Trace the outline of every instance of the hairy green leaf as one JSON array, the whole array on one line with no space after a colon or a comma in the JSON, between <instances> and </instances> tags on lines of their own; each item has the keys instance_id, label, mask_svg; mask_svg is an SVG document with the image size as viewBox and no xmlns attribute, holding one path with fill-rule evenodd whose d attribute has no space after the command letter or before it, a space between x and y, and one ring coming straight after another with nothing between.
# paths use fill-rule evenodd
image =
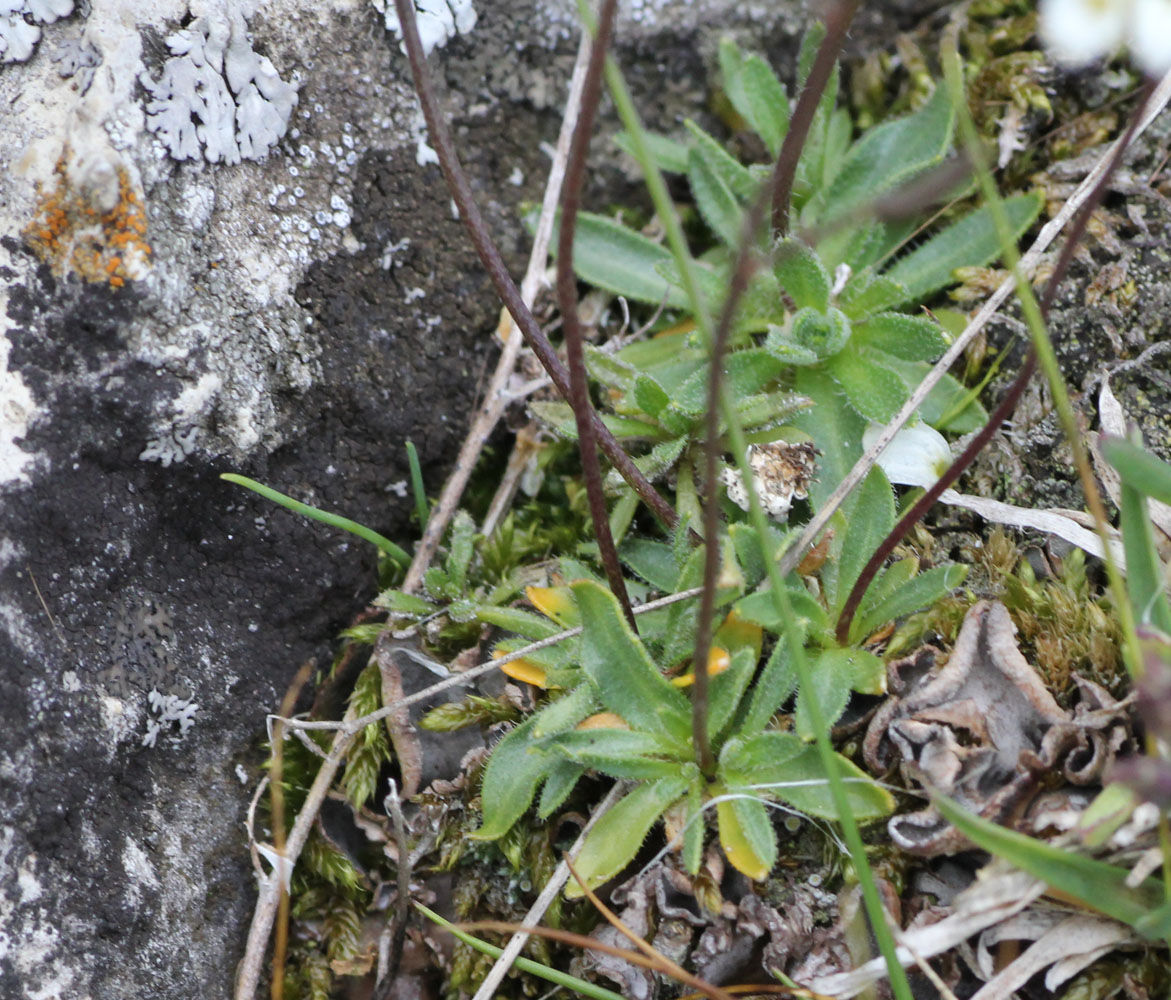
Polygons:
<instances>
[{"instance_id":1,"label":"hairy green leaf","mask_svg":"<svg viewBox=\"0 0 1171 1000\"><path fill-rule=\"evenodd\" d=\"M690 155L697 155L703 162L707 171L725 187L735 200L748 201L753 197L758 186L758 182L751 171L725 150L717 140L703 130L692 120L688 119L684 123L693 138L693 146ZM689 155L689 171L691 166L691 159ZM735 241L730 241L730 245L736 245Z\"/></svg>"},{"instance_id":2,"label":"hairy green leaf","mask_svg":"<svg viewBox=\"0 0 1171 1000\"><path fill-rule=\"evenodd\" d=\"M623 562L637 575L663 593L671 593L675 588L679 572L671 545L664 542L639 538L626 540L620 548L620 554Z\"/></svg>"},{"instance_id":3,"label":"hairy green leaf","mask_svg":"<svg viewBox=\"0 0 1171 1000\"><path fill-rule=\"evenodd\" d=\"M907 400L909 394L900 376L880 361L879 352L859 350L840 351L826 363L826 371L842 389L853 408L867 420L883 424L889 422Z\"/></svg>"},{"instance_id":4,"label":"hairy green leaf","mask_svg":"<svg viewBox=\"0 0 1171 1000\"><path fill-rule=\"evenodd\" d=\"M726 246L736 246L739 241L743 211L735 196L719 174L715 173L709 163L696 149L691 149L688 162L688 179L691 192L701 216L707 225Z\"/></svg>"},{"instance_id":5,"label":"hairy green leaf","mask_svg":"<svg viewBox=\"0 0 1171 1000\"><path fill-rule=\"evenodd\" d=\"M876 197L892 190L928 168L941 162L951 145L954 126L954 113L946 88L939 85L925 104L912 114L870 129L851 147L835 177L826 199L829 210L836 217L855 211Z\"/></svg>"},{"instance_id":6,"label":"hairy green leaf","mask_svg":"<svg viewBox=\"0 0 1171 1000\"><path fill-rule=\"evenodd\" d=\"M662 303L674 308L687 306L687 300L681 287L666 281L659 269L660 264L674 264L670 252L665 248L610 218L582 211L577 217L574 244L574 270L582 281L630 299L655 305ZM534 226L536 217L535 211L527 222ZM557 247L556 229L550 247Z\"/></svg>"},{"instance_id":7,"label":"hairy green leaf","mask_svg":"<svg viewBox=\"0 0 1171 1000\"><path fill-rule=\"evenodd\" d=\"M617 728L611 729L576 730L561 734L548 741L547 751L616 778L634 780L651 780L680 776L682 764L691 762L691 752L687 745L650 733Z\"/></svg>"},{"instance_id":8,"label":"hairy green leaf","mask_svg":"<svg viewBox=\"0 0 1171 1000\"><path fill-rule=\"evenodd\" d=\"M679 174L686 174L689 151L688 145L665 136L647 132L644 137L651 159L659 169L665 172ZM635 156L634 147L627 132L623 131L617 135L615 140L618 146L629 155Z\"/></svg>"},{"instance_id":9,"label":"hairy green leaf","mask_svg":"<svg viewBox=\"0 0 1171 1000\"><path fill-rule=\"evenodd\" d=\"M808 307L824 314L828 308L831 289L831 280L818 255L802 241L794 238L788 238L779 243L775 251L773 269L779 284L798 309Z\"/></svg>"},{"instance_id":10,"label":"hairy green leaf","mask_svg":"<svg viewBox=\"0 0 1171 1000\"><path fill-rule=\"evenodd\" d=\"M815 731L810 714L809 701L815 698L826 725L833 726L845 710L852 691L870 694L882 693L885 689L885 667L881 659L869 651L850 648L830 648L809 654L809 665L812 689L798 691L795 719L797 733L803 740L812 741L815 737Z\"/></svg>"},{"instance_id":11,"label":"hairy green leaf","mask_svg":"<svg viewBox=\"0 0 1171 1000\"><path fill-rule=\"evenodd\" d=\"M590 580L573 584L573 590L583 619L582 667L596 687L598 696L607 707L638 729L687 741L690 735L690 707L685 697L663 677L624 618L616 598L605 588Z\"/></svg>"},{"instance_id":12,"label":"hairy green leaf","mask_svg":"<svg viewBox=\"0 0 1171 1000\"><path fill-rule=\"evenodd\" d=\"M723 38L719 48L719 58L725 93L733 106L753 131L759 135L774 158L778 155L788 128L790 112L789 102L783 86L766 61L757 54L743 54L731 39Z\"/></svg>"},{"instance_id":13,"label":"hairy green leaf","mask_svg":"<svg viewBox=\"0 0 1171 1000\"><path fill-rule=\"evenodd\" d=\"M860 641L878 629L902 616L930 606L959 586L966 577L968 567L958 564L946 564L924 572L875 601L853 620L850 632L852 641Z\"/></svg>"},{"instance_id":14,"label":"hairy green leaf","mask_svg":"<svg viewBox=\"0 0 1171 1000\"><path fill-rule=\"evenodd\" d=\"M559 761L530 751L539 747L542 733L548 735L572 728L592 711L593 700L589 690L579 689L540 711L512 730L495 746L485 768L481 796L483 812L482 827L470 835L476 840L494 840L503 836L529 807L540 784L557 768Z\"/></svg>"},{"instance_id":15,"label":"hairy green leaf","mask_svg":"<svg viewBox=\"0 0 1171 1000\"><path fill-rule=\"evenodd\" d=\"M907 300L908 294L904 286L886 276L877 276L868 269L854 275L847 283L838 299L838 306L854 321L862 320L874 314L891 308Z\"/></svg>"},{"instance_id":16,"label":"hairy green leaf","mask_svg":"<svg viewBox=\"0 0 1171 1000\"><path fill-rule=\"evenodd\" d=\"M666 778L637 786L599 819L587 835L575 865L577 871L587 886L594 889L619 873L634 858L654 823L668 807L684 795L688 787L688 781L682 778ZM565 895L570 899L581 898L584 894L576 881L566 886Z\"/></svg>"},{"instance_id":17,"label":"hairy green leaf","mask_svg":"<svg viewBox=\"0 0 1171 1000\"><path fill-rule=\"evenodd\" d=\"M940 326L926 317L911 316L893 312L882 312L863 322L855 324L853 335L856 342L864 346L871 347L898 358L909 361L930 361L940 356L947 348L948 342Z\"/></svg>"},{"instance_id":18,"label":"hairy green leaf","mask_svg":"<svg viewBox=\"0 0 1171 1000\"><path fill-rule=\"evenodd\" d=\"M922 301L936 291L954 283L953 273L958 267L983 266L997 259L1001 253L1001 244L991 209L984 205L930 238L910 253L900 259L886 273L889 278L904 285L907 290L907 301ZM1041 209L1043 199L1039 193L1028 193L1003 200L1013 239L1018 239L1032 224Z\"/></svg>"},{"instance_id":19,"label":"hairy green leaf","mask_svg":"<svg viewBox=\"0 0 1171 1000\"><path fill-rule=\"evenodd\" d=\"M894 492L881 469L874 466L865 479L843 504L842 511L846 525L845 531L837 534L831 547L831 557L823 569L822 580L827 602L833 615L839 614L851 590L871 556L889 533L895 522Z\"/></svg>"},{"instance_id":20,"label":"hairy green leaf","mask_svg":"<svg viewBox=\"0 0 1171 1000\"><path fill-rule=\"evenodd\" d=\"M813 409L795 415L792 421L793 425L808 434L820 452L817 464L818 475L810 485L810 497L816 510L821 507L825 500L836 488L862 453L862 439L866 424L865 419L852 408L828 374L819 369L801 369L794 374L794 387L797 392L817 401Z\"/></svg>"}]
</instances>

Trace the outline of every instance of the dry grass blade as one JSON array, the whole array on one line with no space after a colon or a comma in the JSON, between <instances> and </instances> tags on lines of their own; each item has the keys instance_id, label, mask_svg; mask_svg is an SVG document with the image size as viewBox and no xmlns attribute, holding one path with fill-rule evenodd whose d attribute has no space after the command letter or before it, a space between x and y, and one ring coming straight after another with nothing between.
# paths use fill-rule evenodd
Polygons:
<instances>
[{"instance_id":1,"label":"dry grass blade","mask_svg":"<svg viewBox=\"0 0 1171 1000\"><path fill-rule=\"evenodd\" d=\"M519 955L532 929L536 928L550 905L567 882L570 875L568 859L576 857L584 843L586 835L594 825L626 792L626 783L618 782L593 812L590 819L566 854L566 859L559 864L525 917L523 924L518 928L474 995L473 1000L491 1000L503 979Z\"/></svg>"},{"instance_id":2,"label":"dry grass blade","mask_svg":"<svg viewBox=\"0 0 1171 1000\"><path fill-rule=\"evenodd\" d=\"M460 930L469 933L480 931L513 932L522 930L527 933L586 950L598 951L617 957L643 968L676 978L711 1000L730 1000L732 995L671 964L656 952L653 958L648 957L640 952L608 945L588 936L552 928L540 927L531 928L500 921L479 921L454 925ZM674 970L683 974L679 977Z\"/></svg>"},{"instance_id":3,"label":"dry grass blade","mask_svg":"<svg viewBox=\"0 0 1171 1000\"><path fill-rule=\"evenodd\" d=\"M624 936L641 952L649 958L658 960L675 971L668 973L683 982L682 976L687 974L682 968L655 949L652 945L640 937L624 924L618 916L604 904L597 895L578 874L567 858L566 863L571 875L581 888L586 898L610 924Z\"/></svg>"},{"instance_id":4,"label":"dry grass blade","mask_svg":"<svg viewBox=\"0 0 1171 1000\"><path fill-rule=\"evenodd\" d=\"M737 984L721 987L723 991L733 996L772 995L778 995L805 998L809 1000L832 1000L827 996L802 988L796 988L777 983L778 984ZM704 994L696 992L682 995L678 1000L697 1000Z\"/></svg>"},{"instance_id":5,"label":"dry grass blade","mask_svg":"<svg viewBox=\"0 0 1171 1000\"><path fill-rule=\"evenodd\" d=\"M277 722L273 730L271 778L271 821L275 854L278 859L284 859L286 848L286 831L282 777L283 767L283 725ZM272 1000L282 1000L288 940L289 894L282 878L279 861L274 874L279 894L271 992ZM315 667L315 661L309 660L302 665L287 689L281 704L281 715L291 715L300 693Z\"/></svg>"}]
</instances>

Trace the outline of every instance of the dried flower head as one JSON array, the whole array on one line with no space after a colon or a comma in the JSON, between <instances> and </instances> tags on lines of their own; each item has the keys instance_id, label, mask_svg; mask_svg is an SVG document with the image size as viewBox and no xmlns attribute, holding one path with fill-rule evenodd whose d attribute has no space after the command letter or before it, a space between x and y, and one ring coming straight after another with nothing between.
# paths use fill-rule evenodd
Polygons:
<instances>
[{"instance_id":1,"label":"dried flower head","mask_svg":"<svg viewBox=\"0 0 1171 1000\"><path fill-rule=\"evenodd\" d=\"M763 507L772 518L782 521L786 519L794 499L806 499L815 468L816 448L809 442L795 444L779 441L773 443L749 446L748 463L753 473L753 485ZM728 468L722 473L722 479L727 488L727 497L744 510L749 510L748 495L738 469Z\"/></svg>"}]
</instances>

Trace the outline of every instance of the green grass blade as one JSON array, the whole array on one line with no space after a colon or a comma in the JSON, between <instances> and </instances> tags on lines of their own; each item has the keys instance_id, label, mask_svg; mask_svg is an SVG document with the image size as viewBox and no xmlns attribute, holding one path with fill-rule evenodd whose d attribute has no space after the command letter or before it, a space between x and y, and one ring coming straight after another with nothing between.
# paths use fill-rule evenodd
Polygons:
<instances>
[{"instance_id":1,"label":"green grass blade","mask_svg":"<svg viewBox=\"0 0 1171 1000\"><path fill-rule=\"evenodd\" d=\"M1103 455L1117 470L1123 482L1150 497L1171 505L1171 465L1133 443L1116 437L1103 437L1101 444Z\"/></svg>"},{"instance_id":2,"label":"green grass blade","mask_svg":"<svg viewBox=\"0 0 1171 1000\"><path fill-rule=\"evenodd\" d=\"M247 477L230 473L223 473L219 478L246 488L287 509L330 526L347 531L371 543L395 562L403 566L409 565L411 559L406 551L384 536L348 518L321 510L295 500L290 497Z\"/></svg>"},{"instance_id":3,"label":"green grass blade","mask_svg":"<svg viewBox=\"0 0 1171 1000\"><path fill-rule=\"evenodd\" d=\"M934 803L946 819L977 845L1085 904L1089 907L1157 939L1166 936L1166 916L1162 907L1164 892L1158 880L1149 878L1136 888L1126 886L1127 869L1067 851L1000 826L970 813L944 798L937 798Z\"/></svg>"},{"instance_id":4,"label":"green grass blade","mask_svg":"<svg viewBox=\"0 0 1171 1000\"><path fill-rule=\"evenodd\" d=\"M594 1000L624 1000L622 995L590 982L556 970L524 957L517 957L514 963L516 968L554 984L577 992ZM431 921L447 930L456 938L470 947L494 959L499 958L505 949L493 945L460 930L436 913L420 903L414 902L415 908Z\"/></svg>"},{"instance_id":5,"label":"green grass blade","mask_svg":"<svg viewBox=\"0 0 1171 1000\"><path fill-rule=\"evenodd\" d=\"M409 440L406 444L412 488L420 532L425 530L430 515L429 506L426 496L421 467L416 448Z\"/></svg>"},{"instance_id":6,"label":"green grass blade","mask_svg":"<svg viewBox=\"0 0 1171 1000\"><path fill-rule=\"evenodd\" d=\"M1155 545L1147 496L1123 478L1119 503L1122 538L1127 567L1127 586L1136 621L1140 624L1151 624L1165 633L1171 633L1171 608L1166 595L1161 563Z\"/></svg>"}]
</instances>

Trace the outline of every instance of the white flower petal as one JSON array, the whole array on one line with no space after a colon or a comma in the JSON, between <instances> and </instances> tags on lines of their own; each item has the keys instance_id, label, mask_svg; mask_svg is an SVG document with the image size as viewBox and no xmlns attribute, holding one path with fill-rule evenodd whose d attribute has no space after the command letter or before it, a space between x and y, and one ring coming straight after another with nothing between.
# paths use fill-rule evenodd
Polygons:
<instances>
[{"instance_id":1,"label":"white flower petal","mask_svg":"<svg viewBox=\"0 0 1171 1000\"><path fill-rule=\"evenodd\" d=\"M1113 52L1124 41L1131 5L1130 0L1040 0L1038 36L1058 61L1071 66L1083 66Z\"/></svg>"},{"instance_id":2,"label":"white flower petal","mask_svg":"<svg viewBox=\"0 0 1171 1000\"><path fill-rule=\"evenodd\" d=\"M1160 78L1171 70L1171 0L1134 0L1128 41L1133 60L1149 77Z\"/></svg>"},{"instance_id":3,"label":"white flower petal","mask_svg":"<svg viewBox=\"0 0 1171 1000\"><path fill-rule=\"evenodd\" d=\"M935 483L952 462L951 450L946 439L937 431L924 422L901 429L878 458L877 463L884 471L891 482L896 484L928 487ZM863 447L868 450L881 433L882 425L872 424L863 436Z\"/></svg>"}]
</instances>

